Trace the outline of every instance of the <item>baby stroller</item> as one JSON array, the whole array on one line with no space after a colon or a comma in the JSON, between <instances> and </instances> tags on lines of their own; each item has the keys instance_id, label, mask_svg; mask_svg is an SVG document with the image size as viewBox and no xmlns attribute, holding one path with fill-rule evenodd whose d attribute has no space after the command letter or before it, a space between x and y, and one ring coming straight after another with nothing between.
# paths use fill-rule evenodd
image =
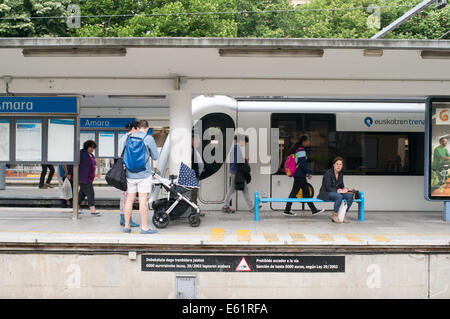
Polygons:
<instances>
[{"instance_id":1,"label":"baby stroller","mask_svg":"<svg viewBox=\"0 0 450 319\"><path fill-rule=\"evenodd\" d=\"M179 219L187 210L191 211L191 207L195 209L194 213L190 212L188 216L189 224L193 227L198 227L201 223L199 207L183 194L194 188L200 187L195 176L195 172L191 169L182 163L180 169L180 175L178 179L176 175L170 175L168 180L162 177L155 172L153 174L155 186L162 186L167 192L167 198L158 199L152 203L152 209L155 211L152 219L154 225L158 228L166 228L169 224L171 220Z\"/></svg>"}]
</instances>

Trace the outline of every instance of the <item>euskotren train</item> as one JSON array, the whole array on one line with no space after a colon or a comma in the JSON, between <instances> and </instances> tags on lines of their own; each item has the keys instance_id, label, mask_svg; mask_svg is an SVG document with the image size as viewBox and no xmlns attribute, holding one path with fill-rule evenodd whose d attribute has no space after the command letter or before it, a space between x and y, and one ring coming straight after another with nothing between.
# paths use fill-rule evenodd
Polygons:
<instances>
[{"instance_id":1,"label":"euskotren train","mask_svg":"<svg viewBox=\"0 0 450 319\"><path fill-rule=\"evenodd\" d=\"M323 173L331 166L332 159L337 156L344 157L344 173L346 186L364 191L366 198L366 210L401 211L434 211L442 209L441 204L427 201L424 197L424 134L425 100L333 100L270 98L234 98L223 96L198 96L193 101L193 114L194 126L198 129L201 119L202 150L206 152L214 148L222 151L224 161L233 142L226 130L235 130L248 135L257 149L256 160L250 161L252 180L249 185L250 195L257 190L261 196L280 197L288 197L293 180L282 172L284 161L301 135L308 135L312 141L309 156L310 166L313 171L313 177L309 182L313 187L316 196L320 188ZM222 207L229 182L229 164L220 162L205 162L205 171L202 175L199 202L202 210L217 210ZM239 191L232 199L232 208L244 211L249 209ZM284 208L284 203L267 203L263 209L271 209L276 213ZM294 204L293 209L302 209L301 204ZM278 139L274 141L274 131L278 131ZM219 130L224 138L215 138ZM329 209L330 204L320 204Z\"/></svg>"}]
</instances>

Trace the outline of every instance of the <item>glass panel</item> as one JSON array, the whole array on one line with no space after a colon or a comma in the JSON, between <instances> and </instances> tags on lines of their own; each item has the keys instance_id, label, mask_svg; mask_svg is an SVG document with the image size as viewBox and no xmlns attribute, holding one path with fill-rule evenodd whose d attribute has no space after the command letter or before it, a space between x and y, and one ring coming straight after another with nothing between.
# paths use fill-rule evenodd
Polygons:
<instances>
[{"instance_id":1,"label":"glass panel","mask_svg":"<svg viewBox=\"0 0 450 319\"><path fill-rule=\"evenodd\" d=\"M0 161L10 161L10 120L8 119L0 119Z\"/></svg>"},{"instance_id":2,"label":"glass panel","mask_svg":"<svg viewBox=\"0 0 450 319\"><path fill-rule=\"evenodd\" d=\"M115 146L114 135L115 137L114 131L100 131L99 134L99 140L98 151L99 157L108 157L113 158L115 154Z\"/></svg>"},{"instance_id":3,"label":"glass panel","mask_svg":"<svg viewBox=\"0 0 450 319\"><path fill-rule=\"evenodd\" d=\"M121 155L121 145L122 147L121 142L123 142L123 143L126 141L121 141L121 140L127 133L127 131L118 131L117 149L118 155L117 153L117 157L120 157Z\"/></svg>"},{"instance_id":4,"label":"glass panel","mask_svg":"<svg viewBox=\"0 0 450 319\"><path fill-rule=\"evenodd\" d=\"M83 147L83 145L86 141L91 140L95 141L95 132L93 131L80 131L80 149L84 148ZM97 149L95 149L94 152L94 156L97 156Z\"/></svg>"},{"instance_id":5,"label":"glass panel","mask_svg":"<svg viewBox=\"0 0 450 319\"><path fill-rule=\"evenodd\" d=\"M18 119L16 122L16 161L42 161L42 121L38 119Z\"/></svg>"},{"instance_id":6,"label":"glass panel","mask_svg":"<svg viewBox=\"0 0 450 319\"><path fill-rule=\"evenodd\" d=\"M48 143L47 160L51 162L74 162L74 154L75 120L73 119L48 119Z\"/></svg>"}]
</instances>

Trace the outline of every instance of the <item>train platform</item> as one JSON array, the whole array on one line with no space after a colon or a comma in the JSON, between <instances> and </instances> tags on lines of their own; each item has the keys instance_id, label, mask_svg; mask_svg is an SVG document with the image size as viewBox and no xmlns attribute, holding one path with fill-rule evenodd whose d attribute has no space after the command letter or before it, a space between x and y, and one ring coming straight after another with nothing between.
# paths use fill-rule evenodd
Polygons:
<instances>
[{"instance_id":1,"label":"train platform","mask_svg":"<svg viewBox=\"0 0 450 319\"><path fill-rule=\"evenodd\" d=\"M199 249L225 249L230 246L239 249L256 249L260 247L283 247L287 249L304 249L315 247L367 248L371 247L400 249L408 247L425 248L438 248L445 251L450 251L450 224L442 221L442 211L417 212L367 211L365 222L357 222L357 212L350 211L348 218L351 223L345 224L332 223L330 219L331 211L312 216L309 211L300 212L294 217L287 217L278 212L262 209L259 221L254 221L251 213L247 211L238 211L234 214L225 214L220 211L206 211L199 227L191 227L185 217L171 221L167 228L160 229L157 234L141 235L138 228L133 228L131 234L124 234L119 223L120 210L102 210L103 215L99 217L90 216L87 210L77 219L73 219L71 210L58 208L24 208L2 207L0 211L0 249L11 247L63 247L109 247L113 246L143 248L157 247L161 249L173 247ZM133 211L133 221L140 221L138 211ZM151 221L151 213L149 213L149 224L154 227Z\"/></svg>"}]
</instances>

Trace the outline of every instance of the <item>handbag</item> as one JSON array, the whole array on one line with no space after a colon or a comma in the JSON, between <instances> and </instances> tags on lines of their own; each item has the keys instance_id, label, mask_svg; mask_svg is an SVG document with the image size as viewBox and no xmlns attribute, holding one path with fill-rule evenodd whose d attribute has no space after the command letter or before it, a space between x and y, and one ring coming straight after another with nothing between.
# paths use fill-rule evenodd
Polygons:
<instances>
[{"instance_id":1,"label":"handbag","mask_svg":"<svg viewBox=\"0 0 450 319\"><path fill-rule=\"evenodd\" d=\"M353 193L353 196L355 200L358 199L362 198L361 197L359 190L351 189L348 190L349 193Z\"/></svg>"},{"instance_id":2,"label":"handbag","mask_svg":"<svg viewBox=\"0 0 450 319\"><path fill-rule=\"evenodd\" d=\"M116 188L123 191L127 191L127 184L126 169L123 163L123 157L126 146L126 143L124 149L122 152L121 157L117 159L112 167L107 173L105 177L107 184Z\"/></svg>"}]
</instances>

